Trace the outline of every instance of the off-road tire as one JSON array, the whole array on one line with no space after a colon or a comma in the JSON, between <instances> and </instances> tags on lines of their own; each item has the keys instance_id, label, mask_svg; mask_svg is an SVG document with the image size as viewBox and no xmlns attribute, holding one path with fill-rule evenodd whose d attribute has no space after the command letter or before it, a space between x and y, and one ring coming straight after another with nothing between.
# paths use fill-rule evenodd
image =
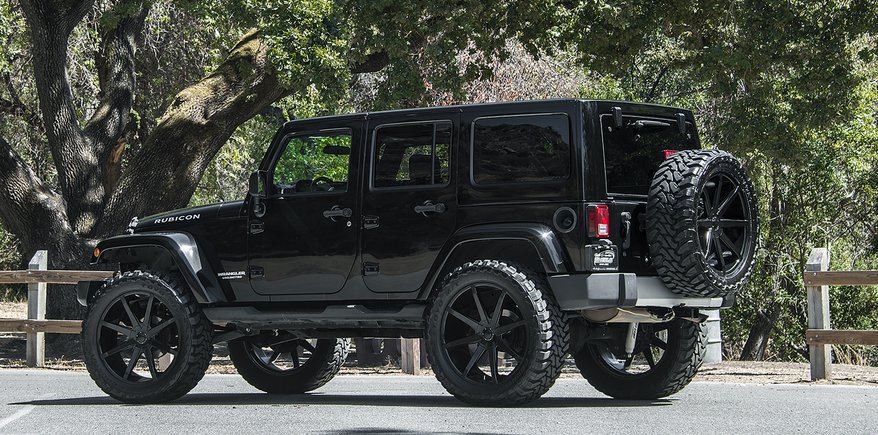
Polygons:
<instances>
[{"instance_id":1,"label":"off-road tire","mask_svg":"<svg viewBox=\"0 0 878 435\"><path fill-rule=\"evenodd\" d=\"M623 355L617 355L624 339L613 342L590 342L574 355L575 362L581 373L595 389L613 398L636 400L652 400L673 395L688 385L695 376L703 361L706 351L707 339L700 324L686 320L679 319L663 324L639 324L639 346L635 349L635 355L651 352L661 349L661 357L647 371L635 372L632 367L624 368ZM651 345L644 343L644 334L648 335L667 327L667 341L661 342L653 341Z\"/></svg>"},{"instance_id":2,"label":"off-road tire","mask_svg":"<svg viewBox=\"0 0 878 435\"><path fill-rule=\"evenodd\" d=\"M752 184L739 161L727 152L718 150L689 150L676 153L661 164L652 181L646 210L646 232L650 256L659 275L668 288L679 294L696 297L722 297L742 289L751 274L756 250L758 230L757 205Z\"/></svg>"},{"instance_id":3,"label":"off-road tire","mask_svg":"<svg viewBox=\"0 0 878 435\"><path fill-rule=\"evenodd\" d=\"M446 277L428 309L426 336L427 356L437 378L449 393L469 404L484 406L503 406L524 404L535 400L548 391L560 374L567 348L568 329L566 324L561 323L561 313L554 299L545 291L548 287L541 276L521 266L490 260L480 260L460 266ZM502 351L516 363L510 373L501 373L507 367L500 367L497 354Z\"/></svg>"},{"instance_id":4,"label":"off-road tire","mask_svg":"<svg viewBox=\"0 0 878 435\"><path fill-rule=\"evenodd\" d=\"M167 276L156 272L132 271L115 277L99 289L88 307L81 334L85 362L90 376L104 392L120 401L130 403L153 403L170 401L183 396L198 384L209 365L214 350L211 342L212 326L202 312L188 288ZM173 360L165 368L162 356ZM147 366L135 367L141 359Z\"/></svg>"},{"instance_id":5,"label":"off-road tire","mask_svg":"<svg viewBox=\"0 0 878 435\"><path fill-rule=\"evenodd\" d=\"M310 357L298 367L285 369L274 364L273 358L279 350L275 350L270 354L265 354L262 347L246 339L228 342L229 356L238 372L248 383L258 389L271 394L299 394L314 390L328 383L340 370L347 356L350 345L350 339L318 339L313 346L308 342L301 340L292 343L298 359L298 347L306 348L310 353Z\"/></svg>"}]
</instances>

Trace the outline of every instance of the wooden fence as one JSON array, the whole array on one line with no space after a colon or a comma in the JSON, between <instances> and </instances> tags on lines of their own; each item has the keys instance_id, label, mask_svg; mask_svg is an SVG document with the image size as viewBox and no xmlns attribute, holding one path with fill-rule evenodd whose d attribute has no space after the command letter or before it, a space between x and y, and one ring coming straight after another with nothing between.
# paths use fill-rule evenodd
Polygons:
<instances>
[{"instance_id":1,"label":"wooden fence","mask_svg":"<svg viewBox=\"0 0 878 435\"><path fill-rule=\"evenodd\" d=\"M852 286L869 285L878 285L878 271L828 271L830 259L828 250L824 248L815 248L810 254L803 277L808 296L808 316L809 328L806 332L806 338L809 345L810 357L811 379L815 380L831 378L831 345L878 345L878 331L848 330L831 330L829 308L829 286L838 285Z\"/></svg>"},{"instance_id":2,"label":"wooden fence","mask_svg":"<svg viewBox=\"0 0 878 435\"><path fill-rule=\"evenodd\" d=\"M45 360L45 333L79 333L81 329L81 320L45 320L46 304L46 284L75 284L82 280L98 280L111 277L113 273L102 271L47 271L48 255L45 249L37 252L29 262L28 270L18 271L0 271L0 283L6 284L13 283L28 283L28 308L27 319L0 319L0 332L27 332L26 363L29 367L43 367Z\"/></svg>"},{"instance_id":3,"label":"wooden fence","mask_svg":"<svg viewBox=\"0 0 878 435\"><path fill-rule=\"evenodd\" d=\"M0 319L0 333L11 332L27 332L26 363L29 367L43 367L45 360L45 333L79 333L81 329L81 320L46 320L46 285L50 283L59 284L74 284L86 280L98 280L112 277L113 272L97 271L47 271L47 251L37 251L30 261L28 270L18 271L0 271L0 284L28 283L28 319ZM403 372L416 375L420 374L421 362L420 339L403 339L401 343L401 367ZM366 353L365 345L362 351Z\"/></svg>"}]
</instances>

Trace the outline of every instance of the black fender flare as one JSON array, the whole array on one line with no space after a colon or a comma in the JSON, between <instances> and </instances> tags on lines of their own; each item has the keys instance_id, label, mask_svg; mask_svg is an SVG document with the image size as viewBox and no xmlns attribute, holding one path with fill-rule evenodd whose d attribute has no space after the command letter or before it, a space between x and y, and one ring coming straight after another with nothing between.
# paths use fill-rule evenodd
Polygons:
<instances>
[{"instance_id":1,"label":"black fender flare","mask_svg":"<svg viewBox=\"0 0 878 435\"><path fill-rule=\"evenodd\" d=\"M121 254L133 260L139 256L130 249L141 248L157 248L165 251L171 258L177 266L183 278L199 304L210 304L220 302L226 302L227 298L208 259L193 236L184 232L172 233L146 233L118 236L103 240L97 246L92 256L91 264L109 263L115 261ZM86 301L92 296L79 294L80 301ZM83 291L94 292L84 286Z\"/></svg>"},{"instance_id":2,"label":"black fender flare","mask_svg":"<svg viewBox=\"0 0 878 435\"><path fill-rule=\"evenodd\" d=\"M421 300L429 297L437 281L442 278L441 274L446 266L446 262L459 250L467 248L467 244L490 241L524 241L530 243L539 257L542 265L542 271L548 275L564 274L573 269L571 260L559 238L551 227L540 223L505 223L476 225L463 228L455 232L445 244L437 259L442 260L436 262L431 269L427 282L420 295Z\"/></svg>"}]
</instances>

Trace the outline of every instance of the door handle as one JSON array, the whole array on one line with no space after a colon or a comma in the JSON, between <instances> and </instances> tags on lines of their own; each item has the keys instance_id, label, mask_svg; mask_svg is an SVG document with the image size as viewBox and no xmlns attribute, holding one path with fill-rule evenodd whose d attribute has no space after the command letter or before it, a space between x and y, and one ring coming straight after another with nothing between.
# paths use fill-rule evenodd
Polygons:
<instances>
[{"instance_id":1,"label":"door handle","mask_svg":"<svg viewBox=\"0 0 878 435\"><path fill-rule=\"evenodd\" d=\"M341 208L338 206L333 206L332 209L323 211L323 216L327 218L332 218L339 217L350 218L352 215L352 210L349 208Z\"/></svg>"},{"instance_id":2,"label":"door handle","mask_svg":"<svg viewBox=\"0 0 878 435\"><path fill-rule=\"evenodd\" d=\"M445 204L441 203L433 204L432 201L427 201L422 205L413 207L415 212L425 214L429 212L440 213L445 212L447 208Z\"/></svg>"}]
</instances>

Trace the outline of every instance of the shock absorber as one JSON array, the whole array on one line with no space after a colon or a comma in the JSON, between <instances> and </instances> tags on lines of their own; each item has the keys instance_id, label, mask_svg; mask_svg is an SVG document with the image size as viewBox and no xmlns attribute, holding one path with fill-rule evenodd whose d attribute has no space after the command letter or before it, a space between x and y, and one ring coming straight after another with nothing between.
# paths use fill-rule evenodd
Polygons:
<instances>
[{"instance_id":1,"label":"shock absorber","mask_svg":"<svg viewBox=\"0 0 878 435\"><path fill-rule=\"evenodd\" d=\"M637 336L637 332L639 323L633 322L629 324L628 333L626 334L625 345L624 349L627 357L628 361L632 360L634 350Z\"/></svg>"}]
</instances>

